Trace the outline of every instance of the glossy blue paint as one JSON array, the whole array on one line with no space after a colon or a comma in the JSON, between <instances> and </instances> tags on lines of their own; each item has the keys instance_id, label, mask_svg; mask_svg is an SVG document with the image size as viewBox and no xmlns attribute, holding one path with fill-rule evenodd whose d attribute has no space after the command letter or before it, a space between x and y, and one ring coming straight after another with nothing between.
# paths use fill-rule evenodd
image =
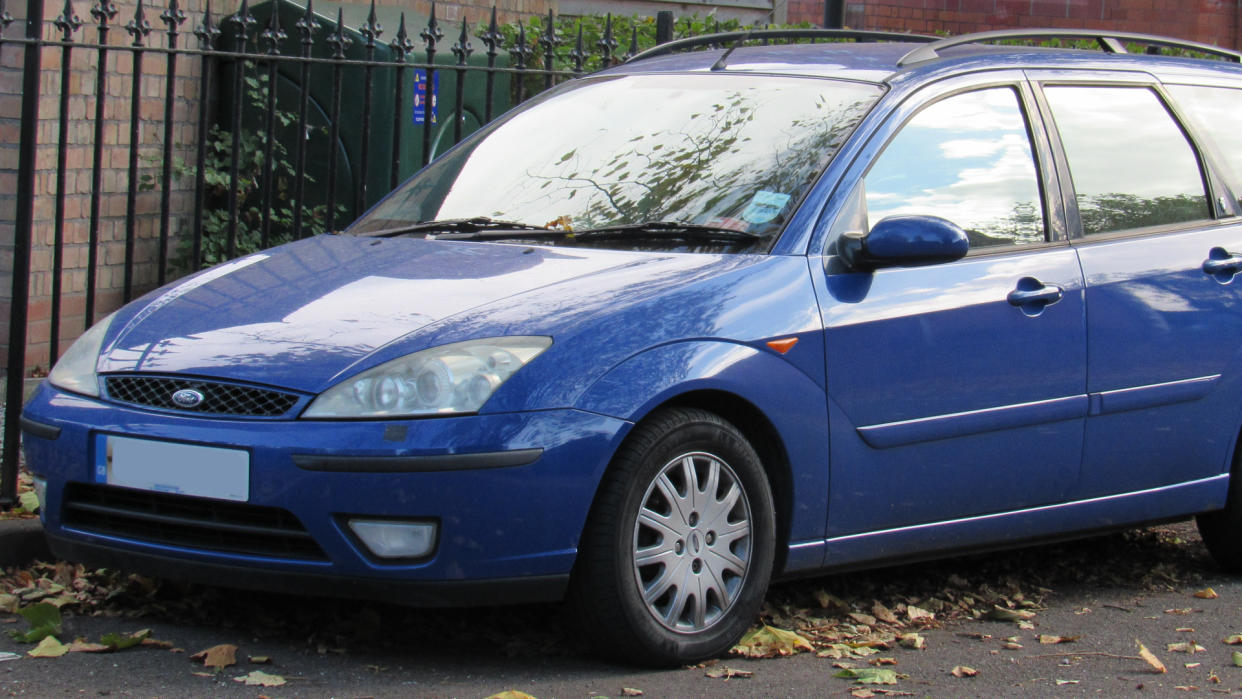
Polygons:
<instances>
[{"instance_id":1,"label":"glossy blue paint","mask_svg":"<svg viewBox=\"0 0 1242 699\"><path fill-rule=\"evenodd\" d=\"M55 441L27 437L24 444L27 455L49 481L44 524L49 533L114 544L118 549L217 562L234 560L265 569L372 578L450 580L567 573L572 565L578 537L599 477L628 425L620 420L575 410L545 411L407 421L255 422L160 415L140 410L118 408L57 391L44 383L26 411L31 418L62 429ZM65 529L58 505L67 481L95 482L95 434L128 436L242 449L250 454L250 503L283 508L296 515L328 555L329 562L291 561L168 546ZM517 450L542 447L544 453L532 464L508 468L420 473L355 473L309 472L294 466L292 455L410 456ZM440 546L432 559L414 564L377 562L364 554L342 528L341 515L421 517L441 522ZM392 424L408 428L399 443L384 437Z\"/></svg>"},{"instance_id":2,"label":"glossy blue paint","mask_svg":"<svg viewBox=\"0 0 1242 699\"><path fill-rule=\"evenodd\" d=\"M1242 290L1237 280L1223 284L1202 268L1213 248L1242 249L1242 226L1207 224L1200 229L1150 236L1098 241L1085 239L1077 245L1087 283L1088 323L1088 391L1101 394L1100 413L1087 419L1083 479L1075 495L1083 497L1163 486L1226 472L1240 417L1238 396L1242 394Z\"/></svg>"},{"instance_id":3,"label":"glossy blue paint","mask_svg":"<svg viewBox=\"0 0 1242 699\"><path fill-rule=\"evenodd\" d=\"M992 46L954 49L944 59L898 69L906 45L835 43L738 48L718 73L794 75L871 82L885 91L811 188L768 253L672 252L655 245L624 249L333 235L304 240L228 263L157 290L119 311L97 364L100 373L210 378L280 388L309 401L324 390L385 362L448 343L514 335L551 337L553 344L499 387L477 414L381 420L230 419L119 405L42 386L26 408L26 463L49 483L43 524L57 538L170 561L230 564L269 572L318 573L346 580L441 582L569 575L599 482L628 433L660 406L681 401L752 417L737 426L773 457L764 465L783 486L785 572L898 561L1193 514L1225 505L1229 464L1242 419L1242 293L1234 263L1242 249L1242 228L1226 209L1213 221L1082 238L1072 181L1027 71L1066 83L1078 78L1148 83L1161 77L1242 86L1239 68L1185 59ZM944 262L867 271L841 264L839 239L868 233L860 183L884 148L921 109L960 92L998 86L1011 88L1030 127L1047 242L963 250L961 232L939 224L873 228L868 245L894 263L937 252ZM327 553L327 561L296 561L163 544L66 528L60 504L68 483L93 483L100 434L240 449L250 456L250 504L287 509ZM436 553L426 561L383 563L366 554L341 524L346 515L428 518L443 526ZM530 464L498 468L398 473L309 470L295 465L294 456L398 458L521 451L540 453ZM694 80L724 53L704 50L618 66L611 74L659 72ZM1242 189L1206 160L1207 181Z\"/></svg>"},{"instance_id":4,"label":"glossy blue paint","mask_svg":"<svg viewBox=\"0 0 1242 699\"><path fill-rule=\"evenodd\" d=\"M849 266L862 270L883 266L914 266L948 262L965 257L969 247L969 241L965 232L954 223L935 216L902 215L888 217L876 223L869 233L861 237L848 236L841 238L837 252Z\"/></svg>"}]
</instances>

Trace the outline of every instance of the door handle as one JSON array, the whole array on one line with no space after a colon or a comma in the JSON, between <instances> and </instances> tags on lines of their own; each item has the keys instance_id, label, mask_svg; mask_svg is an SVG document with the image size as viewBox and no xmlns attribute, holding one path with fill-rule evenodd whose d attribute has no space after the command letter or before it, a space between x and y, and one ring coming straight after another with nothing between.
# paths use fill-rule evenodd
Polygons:
<instances>
[{"instance_id":1,"label":"door handle","mask_svg":"<svg viewBox=\"0 0 1242 699\"><path fill-rule=\"evenodd\" d=\"M1242 267L1242 258L1236 254L1215 246L1209 253L1209 258L1202 264L1202 270L1207 274L1214 276L1231 276L1237 274Z\"/></svg>"},{"instance_id":2,"label":"door handle","mask_svg":"<svg viewBox=\"0 0 1242 699\"><path fill-rule=\"evenodd\" d=\"M1006 297L1009 304L1019 308L1027 315L1033 317L1041 314L1046 307L1056 303L1064 297L1064 291L1061 287L1054 284L1045 284L1032 277L1023 277L1018 282L1016 288L1009 292Z\"/></svg>"}]
</instances>

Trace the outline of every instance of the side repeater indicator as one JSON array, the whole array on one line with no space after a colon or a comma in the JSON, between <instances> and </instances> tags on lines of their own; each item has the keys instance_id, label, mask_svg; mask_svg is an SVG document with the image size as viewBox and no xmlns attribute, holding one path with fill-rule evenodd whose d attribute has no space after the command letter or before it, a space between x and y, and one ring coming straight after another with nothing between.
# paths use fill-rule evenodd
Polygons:
<instances>
[{"instance_id":1,"label":"side repeater indicator","mask_svg":"<svg viewBox=\"0 0 1242 699\"><path fill-rule=\"evenodd\" d=\"M769 348L780 354L784 354L791 350L798 342L798 338L794 337L790 338L787 338L771 340L765 343Z\"/></svg>"}]
</instances>

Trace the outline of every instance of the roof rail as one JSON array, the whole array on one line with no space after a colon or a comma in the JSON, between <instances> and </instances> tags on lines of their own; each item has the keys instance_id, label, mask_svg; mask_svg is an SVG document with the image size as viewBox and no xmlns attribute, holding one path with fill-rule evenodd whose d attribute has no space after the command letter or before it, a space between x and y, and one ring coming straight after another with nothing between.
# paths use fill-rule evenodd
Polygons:
<instances>
[{"instance_id":1,"label":"roof rail","mask_svg":"<svg viewBox=\"0 0 1242 699\"><path fill-rule=\"evenodd\" d=\"M1242 53L1237 52L1206 44L1153 35L1078 29L1021 29L979 32L945 38L916 48L898 60L898 66L907 66L940 58L939 51L956 46L977 43L1010 40L1066 38L1095 41L1101 50L1108 53L1128 54L1124 42L1138 43L1153 47L1161 47L1191 50L1237 62L1242 62Z\"/></svg>"},{"instance_id":2,"label":"roof rail","mask_svg":"<svg viewBox=\"0 0 1242 699\"><path fill-rule=\"evenodd\" d=\"M845 39L860 42L890 41L897 42L917 42L924 43L936 41L938 37L905 33L836 29L755 29L755 30L720 33L686 38L665 43L639 53L629 59L629 63L679 51L701 47L722 48L744 41L752 40L793 39L809 38L814 39Z\"/></svg>"}]
</instances>

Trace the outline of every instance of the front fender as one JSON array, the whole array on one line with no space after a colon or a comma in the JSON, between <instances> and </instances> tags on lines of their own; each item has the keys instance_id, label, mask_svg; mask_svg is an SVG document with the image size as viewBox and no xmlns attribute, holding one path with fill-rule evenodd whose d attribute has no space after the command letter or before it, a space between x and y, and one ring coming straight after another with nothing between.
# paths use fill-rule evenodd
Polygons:
<instances>
[{"instance_id":1,"label":"front fender","mask_svg":"<svg viewBox=\"0 0 1242 699\"><path fill-rule=\"evenodd\" d=\"M637 423L658 407L693 391L716 391L734 395L765 415L777 432L790 462L793 510L790 514L790 549L785 571L816 567L821 563L829 487L827 409L824 389L783 356L769 349L722 341L703 340L679 342L646 350L616 365L583 393L573 407ZM821 352L813 334L808 333L793 351Z\"/></svg>"}]
</instances>

